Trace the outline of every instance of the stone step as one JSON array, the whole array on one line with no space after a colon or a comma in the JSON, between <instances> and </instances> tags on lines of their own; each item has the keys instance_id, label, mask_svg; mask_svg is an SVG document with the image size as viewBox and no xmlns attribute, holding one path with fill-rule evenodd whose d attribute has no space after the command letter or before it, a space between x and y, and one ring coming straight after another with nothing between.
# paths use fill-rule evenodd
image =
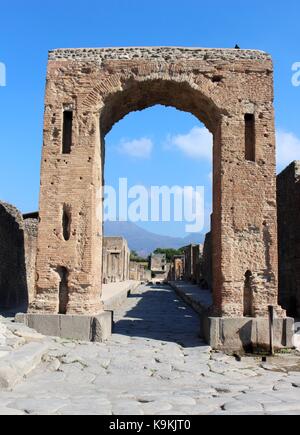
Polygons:
<instances>
[{"instance_id":1,"label":"stone step","mask_svg":"<svg viewBox=\"0 0 300 435\"><path fill-rule=\"evenodd\" d=\"M11 352L5 357L0 359L0 389L11 389L19 383L41 363L42 357L46 354L49 349L49 343L32 342L23 346L17 350Z\"/></svg>"}]
</instances>

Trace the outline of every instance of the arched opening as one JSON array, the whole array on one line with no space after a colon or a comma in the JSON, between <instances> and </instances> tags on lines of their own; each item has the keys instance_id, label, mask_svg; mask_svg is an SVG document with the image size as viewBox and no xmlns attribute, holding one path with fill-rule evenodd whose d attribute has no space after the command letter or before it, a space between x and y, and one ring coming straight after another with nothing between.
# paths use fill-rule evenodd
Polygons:
<instances>
[{"instance_id":1,"label":"arched opening","mask_svg":"<svg viewBox=\"0 0 300 435\"><path fill-rule=\"evenodd\" d=\"M212 202L213 166L213 135L217 129L218 122L215 110L209 101L205 101L185 83L176 84L172 82L154 81L139 83L135 82L123 91L113 95L106 100L102 111L100 125L105 185L113 186L118 191L118 178L128 178L128 188L137 185L143 185L148 191L151 186L201 186L205 186L205 220L204 227L196 234L191 235L188 231L177 233L173 228L179 228L173 223L138 223L138 227L155 234L181 238L182 242L178 245L178 249L190 244L204 244L206 234L210 231L211 215L213 206ZM143 255L147 256L157 248L175 248L175 246L167 246L165 240L160 245L160 241ZM118 222L115 233L103 234L110 236L122 236L126 238L126 234L117 234L121 227ZM162 265L162 273L167 272L168 265ZM180 280L184 275L184 270L180 270L178 275ZM202 283L200 274L196 283ZM167 229L173 224L172 231ZM137 252L142 257L143 252ZM157 276L152 273L155 278L155 284Z\"/></svg>"},{"instance_id":2,"label":"arched opening","mask_svg":"<svg viewBox=\"0 0 300 435\"><path fill-rule=\"evenodd\" d=\"M123 84L123 90L107 95L104 101L104 105L101 111L100 128L102 139L106 136L115 124L131 112L140 111L158 105L169 107L173 107L184 112L187 112L192 114L209 129L212 134L216 131L221 114L219 110L212 101L194 88L187 82L183 81L179 82L175 81L154 79L142 81L130 80Z\"/></svg>"}]
</instances>

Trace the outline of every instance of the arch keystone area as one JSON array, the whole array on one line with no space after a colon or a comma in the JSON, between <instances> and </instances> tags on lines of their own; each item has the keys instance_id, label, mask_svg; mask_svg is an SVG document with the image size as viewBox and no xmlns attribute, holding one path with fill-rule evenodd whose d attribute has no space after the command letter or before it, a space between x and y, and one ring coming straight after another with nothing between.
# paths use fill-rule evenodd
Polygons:
<instances>
[{"instance_id":1,"label":"arch keystone area","mask_svg":"<svg viewBox=\"0 0 300 435\"><path fill-rule=\"evenodd\" d=\"M254 345L259 342L268 346L268 306L273 305L278 317L277 333L288 345L292 329L284 311L278 306L278 279L274 112L273 107L273 67L271 57L264 52L252 50L213 49L172 47L125 48L60 49L49 52L45 106L43 158L41 171L40 216L38 242L36 296L27 318L39 328L39 316L53 319L50 328L66 336L71 328L65 326L68 318L75 325L88 319L90 339L95 338L94 320L106 316L107 323L103 330L108 331L110 319L103 311L101 299L102 275L102 215L99 209L103 180L105 136L115 123L131 112L160 104L193 113L214 135L213 166L213 208L212 231L213 259L213 305L204 322L204 333L213 347L223 349ZM244 317L245 273L248 269L252 272L251 287L251 304L254 318ZM64 285L67 293L66 316L59 315L61 278L57 270L68 270ZM66 203L71 211L69 237L64 237L62 214ZM258 325L259 336L253 337Z\"/></svg>"}]
</instances>

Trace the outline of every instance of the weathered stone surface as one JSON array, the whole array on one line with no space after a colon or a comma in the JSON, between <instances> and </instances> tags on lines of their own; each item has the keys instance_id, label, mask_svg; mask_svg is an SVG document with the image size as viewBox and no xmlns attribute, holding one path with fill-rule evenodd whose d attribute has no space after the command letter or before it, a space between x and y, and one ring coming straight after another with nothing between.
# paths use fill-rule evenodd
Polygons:
<instances>
[{"instance_id":1,"label":"weathered stone surface","mask_svg":"<svg viewBox=\"0 0 300 435\"><path fill-rule=\"evenodd\" d=\"M26 325L40 333L47 336L60 337L72 340L99 342L106 341L111 336L112 328L112 312L108 311L103 311L102 313L96 316L54 315L44 314L21 314L16 316L16 320L20 322L24 322Z\"/></svg>"},{"instance_id":2,"label":"weathered stone surface","mask_svg":"<svg viewBox=\"0 0 300 435\"><path fill-rule=\"evenodd\" d=\"M300 162L296 161L288 166L283 172L278 175L277 180L278 223L279 243L279 301L292 317L300 317L300 240L299 217L300 191Z\"/></svg>"},{"instance_id":3,"label":"weathered stone surface","mask_svg":"<svg viewBox=\"0 0 300 435\"><path fill-rule=\"evenodd\" d=\"M24 242L24 223L21 213L14 207L8 204L0 202L0 310L13 310L17 307L19 308L28 306L28 292L26 276L25 251Z\"/></svg>"},{"instance_id":4,"label":"weathered stone surface","mask_svg":"<svg viewBox=\"0 0 300 435\"><path fill-rule=\"evenodd\" d=\"M54 314L60 312L60 301L63 295L62 309L68 314L98 314L103 308L100 300L102 280L101 256L103 243L101 201L105 149L105 137L114 124L130 112L158 104L175 107L192 113L201 120L214 135L214 210L212 223L214 315L235 318L250 314L255 317L267 316L268 305L274 305L279 316L284 317L285 313L278 307L276 195L275 170L275 133L273 107L273 66L270 56L260 51L238 50L152 47L143 48L87 49L54 50L49 53L45 107L44 138L41 178L41 201L37 264L37 294L30 311Z\"/></svg>"},{"instance_id":5,"label":"weathered stone surface","mask_svg":"<svg viewBox=\"0 0 300 435\"><path fill-rule=\"evenodd\" d=\"M129 280L129 274L130 252L127 242L124 238L120 237L104 237L103 244L103 284L123 282Z\"/></svg>"},{"instance_id":6,"label":"weathered stone surface","mask_svg":"<svg viewBox=\"0 0 300 435\"><path fill-rule=\"evenodd\" d=\"M299 388L300 372L296 371L300 360L296 353L267 359L273 371L265 370L261 365L261 358L246 357L239 361L220 352L213 352L198 336L199 316L183 303L169 287L142 286L135 290L126 303L115 311L115 332L108 343L83 343L61 339L45 338L43 342L49 347L39 365L11 391L0 390L0 414L63 415L130 415L134 414L177 415L212 414L216 415L299 414ZM13 324L7 319L0 319L7 327L5 335L16 333L23 325ZM287 368L283 374L282 367Z\"/></svg>"},{"instance_id":7,"label":"weathered stone surface","mask_svg":"<svg viewBox=\"0 0 300 435\"><path fill-rule=\"evenodd\" d=\"M151 272L148 268L148 267L143 264L136 261L130 261L129 270L129 274L130 280L137 281L145 283L150 282L152 277Z\"/></svg>"},{"instance_id":8,"label":"weathered stone surface","mask_svg":"<svg viewBox=\"0 0 300 435\"><path fill-rule=\"evenodd\" d=\"M26 273L29 303L33 302L35 295L35 287L36 275L35 268L37 249L38 223L38 216L37 212L34 218L30 214L29 217L24 216L24 235L25 255Z\"/></svg>"},{"instance_id":9,"label":"weathered stone surface","mask_svg":"<svg viewBox=\"0 0 300 435\"><path fill-rule=\"evenodd\" d=\"M124 281L124 282L105 284L103 285L102 300L104 305L104 309L108 311L113 311L125 303L131 291L134 291L140 285L140 281Z\"/></svg>"},{"instance_id":10,"label":"weathered stone surface","mask_svg":"<svg viewBox=\"0 0 300 435\"><path fill-rule=\"evenodd\" d=\"M30 343L22 347L22 348L11 353L6 357L1 359L0 368L0 388L12 388L24 378L24 376L28 375L31 371L35 369L48 349L48 344Z\"/></svg>"},{"instance_id":11,"label":"weathered stone surface","mask_svg":"<svg viewBox=\"0 0 300 435\"><path fill-rule=\"evenodd\" d=\"M249 317L239 318L219 318L210 316L211 300L211 293L207 290L201 289L197 286L185 281L179 282L170 282L170 284L181 298L197 312L201 315L201 335L214 350L221 350L227 352L241 352L264 351L270 350L270 330L269 319L265 318L253 318ZM274 321L274 346L276 350L294 347L294 320L291 318L276 318Z\"/></svg>"}]
</instances>

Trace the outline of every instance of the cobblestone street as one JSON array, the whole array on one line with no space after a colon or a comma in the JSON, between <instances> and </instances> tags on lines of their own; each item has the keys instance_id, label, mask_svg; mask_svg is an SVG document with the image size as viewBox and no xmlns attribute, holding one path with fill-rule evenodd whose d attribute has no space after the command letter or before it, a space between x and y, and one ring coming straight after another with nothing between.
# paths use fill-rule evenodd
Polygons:
<instances>
[{"instance_id":1,"label":"cobblestone street","mask_svg":"<svg viewBox=\"0 0 300 435\"><path fill-rule=\"evenodd\" d=\"M5 359L9 346L13 349L21 348L25 343L37 343L48 347L41 364L22 382L11 391L0 389L0 414L107 414L111 415L146 414L190 415L195 414L281 414L300 414L300 365L298 357L288 356L276 358L276 363L269 362L263 365L259 359L245 358L240 362L221 353L215 353L198 338L200 327L199 317L177 297L172 289L162 286L141 286L128 299L125 305L115 312L115 325L113 338L106 344L81 343L42 337L29 332L24 326L11 324L8 320L0 319L0 326L8 328L9 334L6 345L0 341L0 362Z\"/></svg>"}]
</instances>

